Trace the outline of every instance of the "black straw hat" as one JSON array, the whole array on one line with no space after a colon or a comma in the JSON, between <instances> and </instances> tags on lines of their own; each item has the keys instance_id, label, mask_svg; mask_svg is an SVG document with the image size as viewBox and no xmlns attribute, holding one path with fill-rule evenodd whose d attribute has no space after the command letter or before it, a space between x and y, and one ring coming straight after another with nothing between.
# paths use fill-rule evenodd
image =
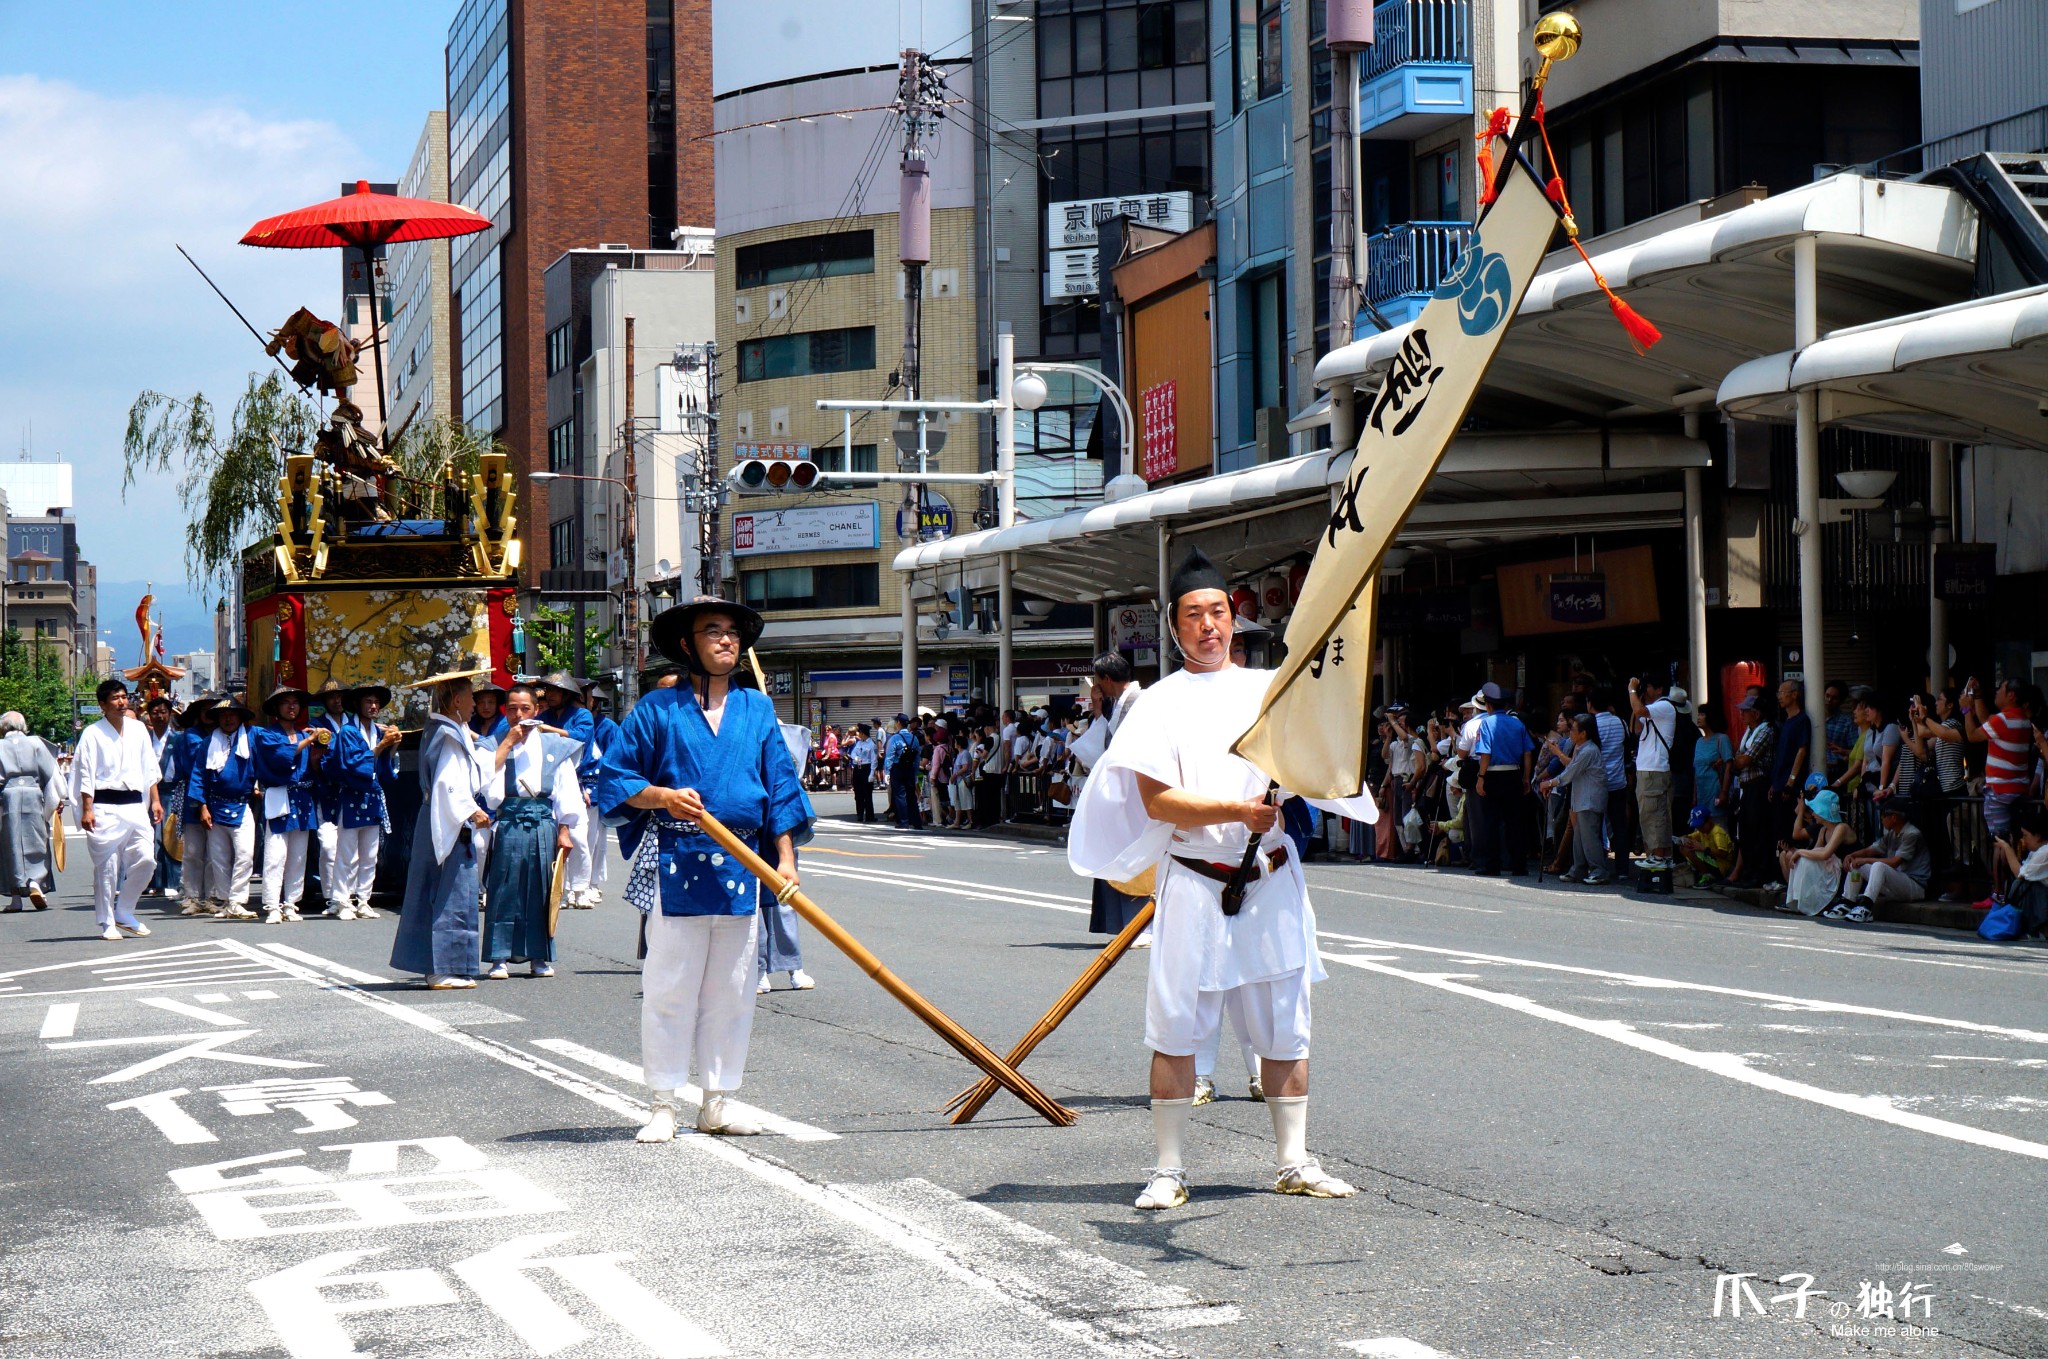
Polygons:
<instances>
[{"instance_id":1,"label":"black straw hat","mask_svg":"<svg viewBox=\"0 0 2048 1359\"><path fill-rule=\"evenodd\" d=\"M723 614L733 619L741 637L741 651L751 648L758 642L765 625L758 612L742 604L714 597L702 596L687 604L668 609L654 618L650 625L650 638L655 648L663 655L683 665L692 673L703 673L703 668L696 658L692 641L696 621L704 614Z\"/></svg>"}]
</instances>

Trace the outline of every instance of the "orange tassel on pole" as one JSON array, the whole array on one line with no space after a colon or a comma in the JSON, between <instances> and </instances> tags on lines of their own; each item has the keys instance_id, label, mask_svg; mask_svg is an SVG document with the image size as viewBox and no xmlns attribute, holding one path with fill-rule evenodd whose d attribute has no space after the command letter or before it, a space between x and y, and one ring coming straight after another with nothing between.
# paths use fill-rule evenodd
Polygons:
<instances>
[{"instance_id":1,"label":"orange tassel on pole","mask_svg":"<svg viewBox=\"0 0 2048 1359\"><path fill-rule=\"evenodd\" d=\"M1505 106L1494 109L1487 125L1475 138L1480 143L1477 155L1480 187L1480 202L1482 206L1490 205L1496 198L1496 167L1492 152L1492 141L1509 133L1511 115Z\"/></svg>"}]
</instances>

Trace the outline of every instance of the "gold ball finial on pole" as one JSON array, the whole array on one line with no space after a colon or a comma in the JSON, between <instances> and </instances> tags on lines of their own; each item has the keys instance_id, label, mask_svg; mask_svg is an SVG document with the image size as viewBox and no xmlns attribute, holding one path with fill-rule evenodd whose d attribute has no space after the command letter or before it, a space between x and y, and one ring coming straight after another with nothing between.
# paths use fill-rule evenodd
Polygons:
<instances>
[{"instance_id":1,"label":"gold ball finial on pole","mask_svg":"<svg viewBox=\"0 0 2048 1359\"><path fill-rule=\"evenodd\" d=\"M1568 13L1557 12L1543 16L1536 25L1533 37L1534 45L1542 63L1532 82L1534 88L1540 90L1544 87L1553 63L1571 58L1582 44L1583 32L1577 19Z\"/></svg>"}]
</instances>

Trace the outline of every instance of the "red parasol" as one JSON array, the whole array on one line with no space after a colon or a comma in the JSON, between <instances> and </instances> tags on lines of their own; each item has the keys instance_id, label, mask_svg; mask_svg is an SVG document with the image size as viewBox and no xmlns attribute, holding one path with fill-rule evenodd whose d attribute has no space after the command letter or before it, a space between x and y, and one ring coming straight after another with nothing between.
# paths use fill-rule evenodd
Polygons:
<instances>
[{"instance_id":1,"label":"red parasol","mask_svg":"<svg viewBox=\"0 0 2048 1359\"><path fill-rule=\"evenodd\" d=\"M328 248L351 246L364 250L383 245L464 235L488 229L491 223L481 215L454 204L374 193L366 180L358 180L354 193L269 218L255 224L240 240L245 245L276 248Z\"/></svg>"},{"instance_id":2,"label":"red parasol","mask_svg":"<svg viewBox=\"0 0 2048 1359\"><path fill-rule=\"evenodd\" d=\"M368 263L373 248L392 244L465 235L489 229L491 221L460 205L372 192L367 180L358 180L352 194L261 220L240 238L242 244L261 247L298 249L354 247L362 251ZM381 314L377 292L377 267L370 268L371 336L382 405Z\"/></svg>"}]
</instances>

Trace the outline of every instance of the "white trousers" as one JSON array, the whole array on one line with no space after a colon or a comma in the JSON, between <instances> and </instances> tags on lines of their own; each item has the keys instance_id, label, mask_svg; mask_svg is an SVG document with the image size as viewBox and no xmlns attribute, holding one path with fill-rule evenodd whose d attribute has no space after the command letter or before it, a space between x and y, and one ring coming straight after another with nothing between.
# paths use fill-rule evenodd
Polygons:
<instances>
[{"instance_id":1,"label":"white trousers","mask_svg":"<svg viewBox=\"0 0 2048 1359\"><path fill-rule=\"evenodd\" d=\"M1305 970L1297 970L1272 979L1248 983L1226 991L1205 991L1154 984L1148 988L1145 1045L1155 1052L1171 1056L1191 1056L1199 1052L1207 1039L1219 1032L1227 998L1241 1007L1246 1042L1255 1056L1274 1061L1300 1060L1309 1056L1311 1026L1310 985Z\"/></svg>"},{"instance_id":2,"label":"white trousers","mask_svg":"<svg viewBox=\"0 0 2048 1359\"><path fill-rule=\"evenodd\" d=\"M571 847L565 866L565 896L576 897L589 893L605 883L607 877L602 824L596 827L597 843L592 845L592 823L594 819L586 803L586 814L578 824L571 828Z\"/></svg>"},{"instance_id":3,"label":"white trousers","mask_svg":"<svg viewBox=\"0 0 2048 1359\"><path fill-rule=\"evenodd\" d=\"M382 833L381 826L373 824L362 828L338 827L337 834L334 873L338 891L330 891L329 900L368 906L376 871Z\"/></svg>"},{"instance_id":4,"label":"white trousers","mask_svg":"<svg viewBox=\"0 0 2048 1359\"><path fill-rule=\"evenodd\" d=\"M758 916L665 916L657 910L647 917L647 956L643 964L642 1049L645 1085L654 1090L673 1090L688 1084L693 1062L704 1090L733 1091L741 1086L755 1008Z\"/></svg>"},{"instance_id":5,"label":"white trousers","mask_svg":"<svg viewBox=\"0 0 2048 1359\"><path fill-rule=\"evenodd\" d=\"M1247 1031L1242 1001L1238 991L1224 992L1223 1015L1236 1037L1248 1075L1254 1078L1260 1077L1260 1068ZM1213 1076L1219 1059L1223 1026L1220 1022L1202 1042L1195 1055L1195 1069L1198 1076Z\"/></svg>"},{"instance_id":6,"label":"white trousers","mask_svg":"<svg viewBox=\"0 0 2048 1359\"><path fill-rule=\"evenodd\" d=\"M1882 863L1873 862L1863 866L1866 894L1877 902L1915 902L1924 899L1925 889L1902 871Z\"/></svg>"},{"instance_id":7,"label":"white trousers","mask_svg":"<svg viewBox=\"0 0 2048 1359\"><path fill-rule=\"evenodd\" d=\"M208 835L207 877L211 900L242 906L248 903L253 864L256 831L254 814L245 810L241 824L230 827L217 821Z\"/></svg>"},{"instance_id":8,"label":"white trousers","mask_svg":"<svg viewBox=\"0 0 2048 1359\"><path fill-rule=\"evenodd\" d=\"M329 909L339 909L341 900L336 883L336 864L339 827L337 822L322 820L313 835L317 843L318 869L321 884Z\"/></svg>"},{"instance_id":9,"label":"white trousers","mask_svg":"<svg viewBox=\"0 0 2048 1359\"><path fill-rule=\"evenodd\" d=\"M182 854L182 876L181 891L186 902L209 900L208 860L210 845L210 832L198 819L196 805L188 802L183 813L189 820L181 820Z\"/></svg>"},{"instance_id":10,"label":"white trousers","mask_svg":"<svg viewBox=\"0 0 2048 1359\"><path fill-rule=\"evenodd\" d=\"M94 870L94 901L97 924L102 931L114 924L137 926L135 907L155 871L155 832L145 803L112 805L94 804L95 829L88 833L88 847Z\"/></svg>"},{"instance_id":11,"label":"white trousers","mask_svg":"<svg viewBox=\"0 0 2048 1359\"><path fill-rule=\"evenodd\" d=\"M296 907L302 898L305 884L308 847L311 831L273 832L266 830L262 881L263 903L266 911L278 910L285 906Z\"/></svg>"}]
</instances>

